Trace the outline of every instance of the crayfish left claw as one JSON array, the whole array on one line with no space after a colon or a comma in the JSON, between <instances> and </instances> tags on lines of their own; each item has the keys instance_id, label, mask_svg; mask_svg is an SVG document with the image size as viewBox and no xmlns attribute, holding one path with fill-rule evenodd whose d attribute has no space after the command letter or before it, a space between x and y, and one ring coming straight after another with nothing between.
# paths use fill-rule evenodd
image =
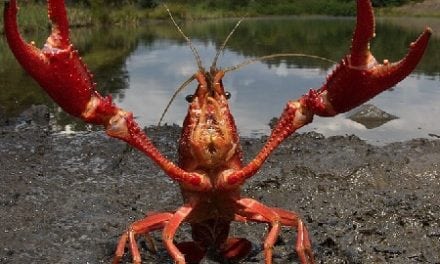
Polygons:
<instances>
[{"instance_id":1,"label":"crayfish left claw","mask_svg":"<svg viewBox=\"0 0 440 264\"><path fill-rule=\"evenodd\" d=\"M395 63L391 63L386 60L381 64L377 62L369 49L369 42L374 36L374 16L370 0L357 0L357 7L358 19L352 42L351 53L343 59L333 72L327 79L326 83L318 90L313 90L306 96L306 100L311 110L316 114L322 116L331 116L348 111L364 103L380 93L392 87L409 75L415 68L421 59L427 47L432 31L430 28L426 28L419 38L410 45L409 51L405 58Z\"/></svg>"}]
</instances>

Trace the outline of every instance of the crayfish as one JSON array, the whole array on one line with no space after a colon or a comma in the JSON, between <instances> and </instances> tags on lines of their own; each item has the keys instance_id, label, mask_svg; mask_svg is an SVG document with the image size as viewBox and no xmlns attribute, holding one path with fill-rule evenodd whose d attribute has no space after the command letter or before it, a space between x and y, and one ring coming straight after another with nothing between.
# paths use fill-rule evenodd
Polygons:
<instances>
[{"instance_id":1,"label":"crayfish","mask_svg":"<svg viewBox=\"0 0 440 264\"><path fill-rule=\"evenodd\" d=\"M183 198L183 205L174 211L155 213L133 223L123 233L116 247L113 263L119 263L128 247L133 262L138 264L142 262L136 239L142 235L148 236L153 231L162 230L163 243L175 263L199 263L209 251L215 250L225 261L238 261L247 256L253 244L245 238L228 237L231 221L266 223L269 230L264 241L264 262L271 264L274 246L283 226L294 228L298 233L295 247L301 264L315 263L308 230L297 213L265 205L254 199L242 197L240 191L246 180L255 175L272 152L290 135L303 126L311 122L314 115L330 117L354 108L393 86L410 74L422 58L432 32L430 28L426 28L416 41L411 44L407 55L400 61L392 63L385 60L380 64L370 52L369 43L375 33L375 19L370 0L357 0L357 21L349 54L342 59L321 87L311 90L299 99L289 100L263 148L248 164L244 165L237 129L228 105L229 93L225 91L222 81L228 70L217 68L216 63L219 52L208 71L203 68L195 48L190 45L197 58L198 70L187 82L196 80L198 85L194 93L186 98L189 104L179 143L178 162L174 163L161 154L134 119L133 114L120 108L112 102L111 96L104 97L96 91L92 75L69 40L69 27L64 0L48 0L48 12L52 25L52 32L43 48L37 48L34 43L26 43L19 33L16 18L18 9L16 0L5 2L4 15L5 34L11 50L21 65L66 112L89 123L104 126L108 135L123 140L149 157L173 180L179 183ZM177 230L184 223L190 223L193 241L175 242L174 238Z\"/></svg>"}]
</instances>

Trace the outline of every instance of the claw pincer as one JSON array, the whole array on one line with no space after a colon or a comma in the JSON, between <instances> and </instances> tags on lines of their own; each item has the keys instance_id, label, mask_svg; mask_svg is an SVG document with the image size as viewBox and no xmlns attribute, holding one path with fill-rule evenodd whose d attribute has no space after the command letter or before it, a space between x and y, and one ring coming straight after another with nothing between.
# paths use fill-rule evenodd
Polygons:
<instances>
[{"instance_id":1,"label":"claw pincer","mask_svg":"<svg viewBox=\"0 0 440 264\"><path fill-rule=\"evenodd\" d=\"M63 1L48 1L48 10L49 16L53 24L52 32L43 48L39 49L32 44L26 43L19 33L17 25L16 18L18 9L16 0L12 0L5 4L4 16L6 36L10 47L19 62L23 67L56 102L68 113L92 123L106 125L111 117L117 113L118 109L111 102L110 97L105 99L96 92L92 77L87 67L82 61L74 47L70 43L67 19L64 7ZM90 112L95 109L99 111L95 113Z\"/></svg>"},{"instance_id":2,"label":"claw pincer","mask_svg":"<svg viewBox=\"0 0 440 264\"><path fill-rule=\"evenodd\" d=\"M418 63L421 59L427 46L432 31L428 27L416 41L411 44L408 53L404 59L394 63L389 63L386 59L382 65L378 63L369 50L359 52L369 54L365 56L363 62L359 61L359 54L352 51L351 55L345 57L328 78L326 83L317 91L313 90L308 94L311 107L316 114L322 116L330 116L348 111L364 103L380 93L392 87L409 75L415 68ZM357 65L353 62L355 57Z\"/></svg>"},{"instance_id":3,"label":"claw pincer","mask_svg":"<svg viewBox=\"0 0 440 264\"><path fill-rule=\"evenodd\" d=\"M357 13L358 11L356 28L353 35L351 51L349 55L345 56L340 63L328 77L326 83L318 90L312 90L308 95L309 104L315 114L322 116L330 116L348 111L364 103L380 93L392 87L409 75L415 68L422 57L427 47L432 31L429 27L425 30L415 42L411 43L408 54L400 61L393 63L384 60L383 64L378 63L376 59L372 54L369 48L370 44L370 40L374 37L375 24L373 11L370 0L358 0Z\"/></svg>"}]
</instances>

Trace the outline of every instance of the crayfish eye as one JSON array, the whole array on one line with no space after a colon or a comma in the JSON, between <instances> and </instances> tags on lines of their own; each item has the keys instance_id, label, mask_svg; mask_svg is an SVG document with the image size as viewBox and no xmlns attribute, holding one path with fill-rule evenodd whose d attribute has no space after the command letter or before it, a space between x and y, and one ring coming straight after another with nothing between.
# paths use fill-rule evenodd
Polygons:
<instances>
[{"instance_id":1,"label":"crayfish eye","mask_svg":"<svg viewBox=\"0 0 440 264\"><path fill-rule=\"evenodd\" d=\"M225 95L226 99L230 99L231 97L232 96L230 92L225 92Z\"/></svg>"},{"instance_id":2,"label":"crayfish eye","mask_svg":"<svg viewBox=\"0 0 440 264\"><path fill-rule=\"evenodd\" d=\"M185 98L185 100L189 103L191 103L194 99L195 96L193 95L187 95Z\"/></svg>"}]
</instances>

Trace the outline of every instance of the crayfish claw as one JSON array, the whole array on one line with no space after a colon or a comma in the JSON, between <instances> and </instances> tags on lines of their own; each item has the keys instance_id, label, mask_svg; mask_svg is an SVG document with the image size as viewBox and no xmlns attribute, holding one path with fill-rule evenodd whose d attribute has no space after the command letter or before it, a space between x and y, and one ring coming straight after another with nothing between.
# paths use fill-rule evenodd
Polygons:
<instances>
[{"instance_id":1,"label":"crayfish claw","mask_svg":"<svg viewBox=\"0 0 440 264\"><path fill-rule=\"evenodd\" d=\"M94 90L94 83L86 65L82 61L74 47L70 44L69 37L69 28L64 2L63 0L48 0L48 12L50 19L53 23L52 32L42 50L38 49L34 43L29 44L25 42L18 31L17 18L18 7L17 0L11 0L10 3L6 3L4 13L5 35L12 52L23 67L56 102L67 112L76 117L80 117L92 98L92 95L97 94ZM114 111L113 108L106 112Z\"/></svg>"},{"instance_id":2,"label":"crayfish claw","mask_svg":"<svg viewBox=\"0 0 440 264\"><path fill-rule=\"evenodd\" d=\"M328 77L326 82L319 90L310 92L306 99L315 114L322 116L333 116L336 114L346 112L364 103L384 91L392 87L409 75L415 68L422 58L428 44L432 31L429 27L425 30L415 42L411 43L408 53L402 60L392 63L385 59L381 65L375 58L369 49L369 40L374 37L374 15L370 1L366 0L357 0L357 10L358 16L357 23L352 43L351 53L347 56L343 58L341 62Z\"/></svg>"}]
</instances>

